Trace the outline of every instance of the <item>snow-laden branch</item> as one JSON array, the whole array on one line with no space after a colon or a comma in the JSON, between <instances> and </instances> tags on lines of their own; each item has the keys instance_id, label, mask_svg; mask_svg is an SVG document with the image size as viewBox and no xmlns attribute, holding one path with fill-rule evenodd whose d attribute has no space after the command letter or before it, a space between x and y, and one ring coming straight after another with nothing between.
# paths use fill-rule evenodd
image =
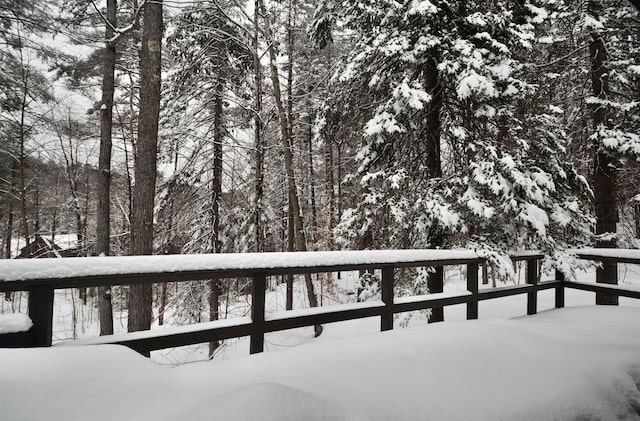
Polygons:
<instances>
[{"instance_id":1,"label":"snow-laden branch","mask_svg":"<svg viewBox=\"0 0 640 421\"><path fill-rule=\"evenodd\" d=\"M118 28L114 26L109 20L101 11L96 4L95 1L91 0L92 5L101 18L110 29L114 31L114 36L104 41L108 44L114 44L120 39L133 30L139 21L140 17L145 5L151 1L147 0L143 2L137 7L134 13L132 23L122 28Z\"/></svg>"}]
</instances>

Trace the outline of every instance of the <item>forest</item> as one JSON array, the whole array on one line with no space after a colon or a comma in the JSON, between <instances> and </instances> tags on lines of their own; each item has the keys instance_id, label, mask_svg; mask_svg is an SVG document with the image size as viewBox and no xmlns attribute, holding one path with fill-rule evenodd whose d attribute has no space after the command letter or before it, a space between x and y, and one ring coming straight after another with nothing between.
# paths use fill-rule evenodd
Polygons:
<instances>
[{"instance_id":1,"label":"forest","mask_svg":"<svg viewBox=\"0 0 640 421\"><path fill-rule=\"evenodd\" d=\"M530 248L544 252L546 270L562 266L567 274L579 264L564 250L582 246L637 248L640 243L640 112L640 14L629 0L324 0L65 0L39 1L1 0L0 5L0 221L2 258L34 257L43 237L50 244L61 238L74 238L70 253L77 256L369 249L469 248L485 256L498 280L514 274L508 252ZM112 299L127 299L129 331L150 328L153 308L165 309L167 284L130 286L123 295L102 287L97 292L102 334L113 333ZM181 296L196 310L186 318L218 320L221 298L233 288L228 281L216 280L191 284ZM441 272L409 285L415 294L442 291ZM313 279L305 277L309 306L318 305Z\"/></svg>"}]
</instances>

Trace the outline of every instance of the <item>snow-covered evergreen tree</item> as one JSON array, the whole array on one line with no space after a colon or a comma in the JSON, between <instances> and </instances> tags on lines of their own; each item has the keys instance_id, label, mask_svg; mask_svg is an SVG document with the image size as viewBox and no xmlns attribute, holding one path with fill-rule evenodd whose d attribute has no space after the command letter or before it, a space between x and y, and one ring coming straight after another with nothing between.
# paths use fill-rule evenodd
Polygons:
<instances>
[{"instance_id":1,"label":"snow-covered evergreen tree","mask_svg":"<svg viewBox=\"0 0 640 421\"><path fill-rule=\"evenodd\" d=\"M509 276L513 269L505 253L520 248L537 248L554 255L569 245L582 244L588 240L592 219L584 204L591 194L587 183L565 159L566 133L560 128L558 111L552 107L541 107L538 100L539 88L528 79L527 69L537 38L536 30L547 20L554 2L525 2L517 8L510 2L432 2L414 1L366 1L344 5L346 25L357 34L359 41L336 83L368 87L374 112L363 128L363 140L357 155L359 166L352 180L362 192L360 203L344 213L339 232L344 242L352 246L362 244L361 237L372 236L368 247L404 247L463 246L477 249L499 268L499 275ZM438 114L438 150L429 144L433 129L428 123L434 112ZM434 160L440 160L440 173L432 171ZM442 106L433 109L433 101L440 101Z\"/></svg>"}]
</instances>

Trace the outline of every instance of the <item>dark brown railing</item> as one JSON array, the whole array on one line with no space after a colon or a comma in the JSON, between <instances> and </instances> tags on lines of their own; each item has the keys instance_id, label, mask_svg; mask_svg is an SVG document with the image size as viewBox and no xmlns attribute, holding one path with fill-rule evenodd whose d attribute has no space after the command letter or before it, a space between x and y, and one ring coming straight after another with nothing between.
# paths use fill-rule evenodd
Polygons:
<instances>
[{"instance_id":1,"label":"dark brown railing","mask_svg":"<svg viewBox=\"0 0 640 421\"><path fill-rule=\"evenodd\" d=\"M527 314L535 314L537 310L537 292L555 288L555 308L564 307L564 289L570 288L640 299L640 290L631 290L612 285L567 281L558 271L554 280L539 281L538 263L544 256L535 252L517 252L512 257L512 261L526 261L526 284L479 289L478 269L482 260L471 250L392 250L386 251L352 251L155 256L123 257L101 257L19 260L0 260L0 291L29 291L29 315L35 325L27 332L0 335L0 346L51 346L52 339L54 291L57 289L247 277L252 279L251 318L237 318L197 324L62 342L61 344L121 344L143 353L159 349L250 336L250 353L263 352L264 333L375 316L380 317L381 331L393 329L394 313L463 304L467 305L467 319L477 319L479 301L527 293ZM296 310L265 315L266 280L270 276L309 273L324 273L381 269L381 300ZM445 293L408 297L394 298L395 269L415 267L442 267L466 265L467 291L453 295ZM574 251L579 258L598 261L640 264L640 250L581 249Z\"/></svg>"}]
</instances>

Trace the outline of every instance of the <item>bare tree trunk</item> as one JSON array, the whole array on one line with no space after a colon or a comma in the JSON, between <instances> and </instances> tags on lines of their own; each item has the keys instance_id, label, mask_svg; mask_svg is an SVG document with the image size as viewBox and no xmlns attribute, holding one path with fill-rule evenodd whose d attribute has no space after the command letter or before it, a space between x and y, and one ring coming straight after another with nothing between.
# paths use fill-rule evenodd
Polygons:
<instances>
[{"instance_id":1,"label":"bare tree trunk","mask_svg":"<svg viewBox=\"0 0 640 421\"><path fill-rule=\"evenodd\" d=\"M634 215L635 233L635 237L636 239L640 239L640 203L635 203L633 204L634 210Z\"/></svg>"},{"instance_id":2,"label":"bare tree trunk","mask_svg":"<svg viewBox=\"0 0 640 421\"><path fill-rule=\"evenodd\" d=\"M18 158L19 176L19 192L21 216L22 228L25 239L25 257L31 257L30 236L28 221L26 197L26 175L25 171L26 163L25 145L26 139L26 135L25 120L27 103L28 87L28 70L23 66L22 68L23 86L20 123L19 136L19 154Z\"/></svg>"},{"instance_id":3,"label":"bare tree trunk","mask_svg":"<svg viewBox=\"0 0 640 421\"><path fill-rule=\"evenodd\" d=\"M220 203L222 191L223 142L222 129L223 95L223 86L220 79L215 87L214 110L213 163L212 192L212 202L211 217L212 221L211 230L211 252L216 253L221 253L221 242L219 237L220 227ZM220 280L211 280L209 283L209 320L214 321L219 319L219 302L221 291L221 285ZM209 343L209 358L212 358L215 351L219 346L218 341L213 341Z\"/></svg>"},{"instance_id":4,"label":"bare tree trunk","mask_svg":"<svg viewBox=\"0 0 640 421\"><path fill-rule=\"evenodd\" d=\"M295 225L292 208L289 202L287 209L287 251L291 252L295 251ZM293 310L293 291L294 275L289 273L286 277L286 303L285 310Z\"/></svg>"},{"instance_id":5,"label":"bare tree trunk","mask_svg":"<svg viewBox=\"0 0 640 421\"><path fill-rule=\"evenodd\" d=\"M7 221L5 237L4 259L11 259L12 253L12 248L11 250L12 243L14 224L14 202L16 194L16 188L17 168L18 162L12 154L12 161L11 176L8 199ZM5 293L5 300L10 301L12 300L13 294L10 290Z\"/></svg>"},{"instance_id":6,"label":"bare tree trunk","mask_svg":"<svg viewBox=\"0 0 640 421\"><path fill-rule=\"evenodd\" d=\"M315 189L315 175L313 159L313 129L314 115L310 107L309 109L307 138L308 142L308 156L309 176L311 203L311 224L312 242L315 244L317 240L318 222Z\"/></svg>"},{"instance_id":7,"label":"bare tree trunk","mask_svg":"<svg viewBox=\"0 0 640 421\"><path fill-rule=\"evenodd\" d=\"M117 24L117 7L116 0L107 0L105 35L106 40L103 55L103 73L101 115L100 145L98 169L96 223L96 255L110 256L110 197L111 175L112 131L113 119L113 101L115 86L115 73L116 51L115 45L109 41L114 36L114 29ZM110 286L98 287L98 300L100 335L108 335L113 334L113 313Z\"/></svg>"},{"instance_id":8,"label":"bare tree trunk","mask_svg":"<svg viewBox=\"0 0 640 421\"><path fill-rule=\"evenodd\" d=\"M166 309L167 295L167 282L163 282L161 285L160 299L158 315L158 323L161 327L164 323L164 314Z\"/></svg>"},{"instance_id":9,"label":"bare tree trunk","mask_svg":"<svg viewBox=\"0 0 640 421\"><path fill-rule=\"evenodd\" d=\"M155 197L157 157L157 148L161 79L161 49L163 25L162 0L156 0L145 5L143 25L142 45L140 53L140 115L134 167L135 181L133 189L132 234L131 255L148 255L153 253L153 220ZM152 284L131 285L129 296L129 310L128 331L149 330L152 317Z\"/></svg>"},{"instance_id":10,"label":"bare tree trunk","mask_svg":"<svg viewBox=\"0 0 640 421\"><path fill-rule=\"evenodd\" d=\"M438 63L434 53L434 57L425 64L424 74L425 78L425 89L432 95L432 99L427 108L425 133L427 153L427 174L429 178L438 178L442 177L442 172L440 156L440 144L441 128L440 113L443 101L441 85L437 65ZM429 293L438 293L443 292L444 281L443 278L443 267L438 267L434 273L429 273L428 284ZM441 227L433 227L433 231L430 235L429 241L432 248L443 246L444 241L444 236ZM444 320L444 314L442 306L433 308L429 322L438 322Z\"/></svg>"},{"instance_id":11,"label":"bare tree trunk","mask_svg":"<svg viewBox=\"0 0 640 421\"><path fill-rule=\"evenodd\" d=\"M327 215L327 250L333 250L334 246L333 237L333 231L335 224L336 201L335 194L335 190L333 150L332 145L333 144L332 137L327 136L325 143L325 181L328 201L327 206L328 206Z\"/></svg>"},{"instance_id":12,"label":"bare tree trunk","mask_svg":"<svg viewBox=\"0 0 640 421\"><path fill-rule=\"evenodd\" d=\"M292 209L296 230L296 245L298 251L307 251L303 220L301 216L294 170L293 153L292 155L290 134L286 112L284 108L281 95L280 82L276 62L276 54L273 42L269 42L270 70L274 92L274 96L279 118L288 185L290 205ZM309 303L311 307L317 307L318 304L313 284L310 276L305 276L305 281ZM270 41L274 40L271 30L268 16L264 5L264 1L259 0L261 13L265 22L265 31ZM318 325L315 328L316 337L322 333L322 326Z\"/></svg>"},{"instance_id":13,"label":"bare tree trunk","mask_svg":"<svg viewBox=\"0 0 640 421\"><path fill-rule=\"evenodd\" d=\"M596 235L610 233L609 237L597 239L595 246L599 248L617 248L617 243L614 235L617 230L616 226L618 221L616 192L617 188L616 160L596 143L595 148L593 185L596 220ZM597 30L593 30L590 35L591 39L589 45L593 96L606 101L610 95L609 84L609 74L607 66L608 56L602 33ZM603 267L596 270L596 283L617 284L618 280L616 263L603 262ZM592 113L593 126L596 131L609 126L607 107L601 104L595 104ZM607 294L596 293L596 304L613 305L618 305L618 297ZM596 1L590 0L588 6L590 15L597 17L598 13Z\"/></svg>"},{"instance_id":14,"label":"bare tree trunk","mask_svg":"<svg viewBox=\"0 0 640 421\"><path fill-rule=\"evenodd\" d=\"M254 230L255 252L261 252L264 250L264 246L262 220L264 193L264 148L262 136L262 68L258 49L259 19L259 7L258 0L254 0L254 19L253 54L255 77L254 81L255 95L255 119L254 136L255 158L254 205Z\"/></svg>"},{"instance_id":15,"label":"bare tree trunk","mask_svg":"<svg viewBox=\"0 0 640 421\"><path fill-rule=\"evenodd\" d=\"M4 258L9 259L11 258L11 245L13 236L14 220L14 202L17 195L16 188L18 166L18 162L14 155L12 155L11 179L10 181L8 203L9 206L8 211L7 224L5 238L5 243Z\"/></svg>"},{"instance_id":16,"label":"bare tree trunk","mask_svg":"<svg viewBox=\"0 0 640 421\"><path fill-rule=\"evenodd\" d=\"M340 220L342 214L343 208L343 199L342 176L342 142L337 143L337 202L336 200L337 208L337 216L336 220Z\"/></svg>"}]
</instances>

